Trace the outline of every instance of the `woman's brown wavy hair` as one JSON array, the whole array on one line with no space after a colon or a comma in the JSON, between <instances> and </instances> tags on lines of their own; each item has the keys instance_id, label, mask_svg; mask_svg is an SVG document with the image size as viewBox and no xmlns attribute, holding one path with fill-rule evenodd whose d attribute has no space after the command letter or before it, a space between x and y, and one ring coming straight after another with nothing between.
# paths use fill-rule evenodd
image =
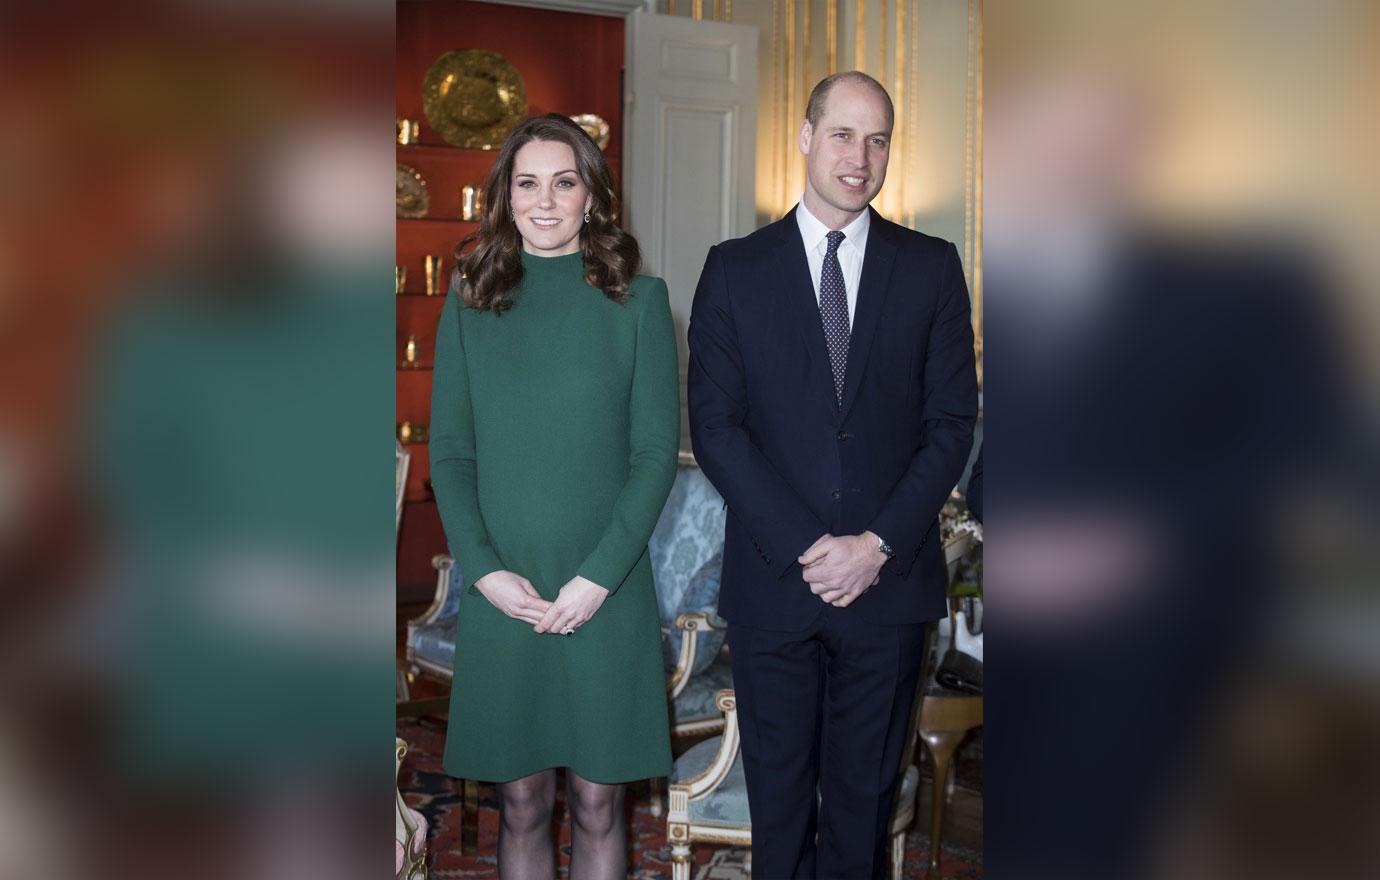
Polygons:
<instances>
[{"instance_id":1,"label":"woman's brown wavy hair","mask_svg":"<svg viewBox=\"0 0 1380 880\"><path fill-rule=\"evenodd\" d=\"M512 296L524 274L521 261L522 239L513 219L510 200L512 168L518 149L533 141L552 141L567 144L574 153L578 175L592 197L588 221L578 234L586 282L619 303L626 301L630 283L640 265L640 249L635 239L617 225L616 197L607 160L589 135L570 119L555 113L527 119L516 127L504 142L485 182L484 207L478 230L462 240L456 249L456 267L451 280L467 306L500 314L513 306Z\"/></svg>"}]
</instances>

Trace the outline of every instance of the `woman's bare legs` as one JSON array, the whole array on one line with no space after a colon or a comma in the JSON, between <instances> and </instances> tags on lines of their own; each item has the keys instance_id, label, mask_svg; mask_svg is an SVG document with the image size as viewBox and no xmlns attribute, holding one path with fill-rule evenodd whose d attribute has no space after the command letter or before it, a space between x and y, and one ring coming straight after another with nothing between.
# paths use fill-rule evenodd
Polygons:
<instances>
[{"instance_id":1,"label":"woman's bare legs","mask_svg":"<svg viewBox=\"0 0 1380 880\"><path fill-rule=\"evenodd\" d=\"M572 852L569 880L625 880L627 873L626 827L623 813L625 784L601 784L588 781L567 768L568 797L572 823Z\"/></svg>"},{"instance_id":2,"label":"woman's bare legs","mask_svg":"<svg viewBox=\"0 0 1380 880\"><path fill-rule=\"evenodd\" d=\"M556 771L552 769L535 773L497 786L500 797L500 828L498 848L499 877L503 880L543 880L555 877L555 850L550 831L556 788Z\"/></svg>"}]
</instances>

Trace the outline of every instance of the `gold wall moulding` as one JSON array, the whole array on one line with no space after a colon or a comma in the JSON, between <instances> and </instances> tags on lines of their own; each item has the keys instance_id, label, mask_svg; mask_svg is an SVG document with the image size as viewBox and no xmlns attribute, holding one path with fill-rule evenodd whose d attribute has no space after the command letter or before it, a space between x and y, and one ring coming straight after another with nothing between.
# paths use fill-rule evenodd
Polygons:
<instances>
[{"instance_id":1,"label":"gold wall moulding","mask_svg":"<svg viewBox=\"0 0 1380 880\"><path fill-rule=\"evenodd\" d=\"M498 53L476 49L460 49L446 52L435 60L424 76L422 86L423 109L428 122L446 142L461 148L491 150L497 148L516 124L528 115L528 105L523 78L510 62Z\"/></svg>"}]
</instances>

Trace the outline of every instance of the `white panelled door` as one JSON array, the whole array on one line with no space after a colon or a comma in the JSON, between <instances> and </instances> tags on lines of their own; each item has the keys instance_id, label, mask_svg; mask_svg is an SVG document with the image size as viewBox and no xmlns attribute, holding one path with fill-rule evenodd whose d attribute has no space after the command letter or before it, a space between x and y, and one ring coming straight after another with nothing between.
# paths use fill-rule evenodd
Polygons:
<instances>
[{"instance_id":1,"label":"white panelled door","mask_svg":"<svg viewBox=\"0 0 1380 880\"><path fill-rule=\"evenodd\" d=\"M645 273L662 276L667 283L679 341L682 409L687 361L686 333L695 289L709 246L751 232L755 223L755 157L758 31L756 27L638 12L627 18L627 65L624 151L626 174L623 186L627 226L642 246ZM688 420L682 415L682 449L688 449Z\"/></svg>"}]
</instances>

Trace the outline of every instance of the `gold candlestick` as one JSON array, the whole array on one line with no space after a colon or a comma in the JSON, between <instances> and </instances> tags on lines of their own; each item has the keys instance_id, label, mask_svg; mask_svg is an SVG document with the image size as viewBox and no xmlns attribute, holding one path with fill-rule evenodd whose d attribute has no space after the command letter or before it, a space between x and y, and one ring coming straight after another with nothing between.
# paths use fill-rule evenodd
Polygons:
<instances>
[{"instance_id":1,"label":"gold candlestick","mask_svg":"<svg viewBox=\"0 0 1380 880\"><path fill-rule=\"evenodd\" d=\"M406 363L409 367L415 367L419 364L417 358L418 350L417 341L414 335L409 335L405 348L404 358Z\"/></svg>"},{"instance_id":2,"label":"gold candlestick","mask_svg":"<svg viewBox=\"0 0 1380 880\"><path fill-rule=\"evenodd\" d=\"M409 119L398 119L396 122L396 137L398 145L409 145L418 143L419 133L419 125L418 121Z\"/></svg>"},{"instance_id":3,"label":"gold candlestick","mask_svg":"<svg viewBox=\"0 0 1380 880\"><path fill-rule=\"evenodd\" d=\"M460 215L462 220L469 221L479 221L483 206L483 191L473 185L464 185L461 191L461 206Z\"/></svg>"},{"instance_id":4,"label":"gold candlestick","mask_svg":"<svg viewBox=\"0 0 1380 880\"><path fill-rule=\"evenodd\" d=\"M428 255L424 256L425 286L426 295L436 295L442 292L439 288L443 258L435 255Z\"/></svg>"},{"instance_id":5,"label":"gold candlestick","mask_svg":"<svg viewBox=\"0 0 1380 880\"><path fill-rule=\"evenodd\" d=\"M407 271L405 266L395 266L395 293L399 295L403 294L405 290Z\"/></svg>"}]
</instances>

